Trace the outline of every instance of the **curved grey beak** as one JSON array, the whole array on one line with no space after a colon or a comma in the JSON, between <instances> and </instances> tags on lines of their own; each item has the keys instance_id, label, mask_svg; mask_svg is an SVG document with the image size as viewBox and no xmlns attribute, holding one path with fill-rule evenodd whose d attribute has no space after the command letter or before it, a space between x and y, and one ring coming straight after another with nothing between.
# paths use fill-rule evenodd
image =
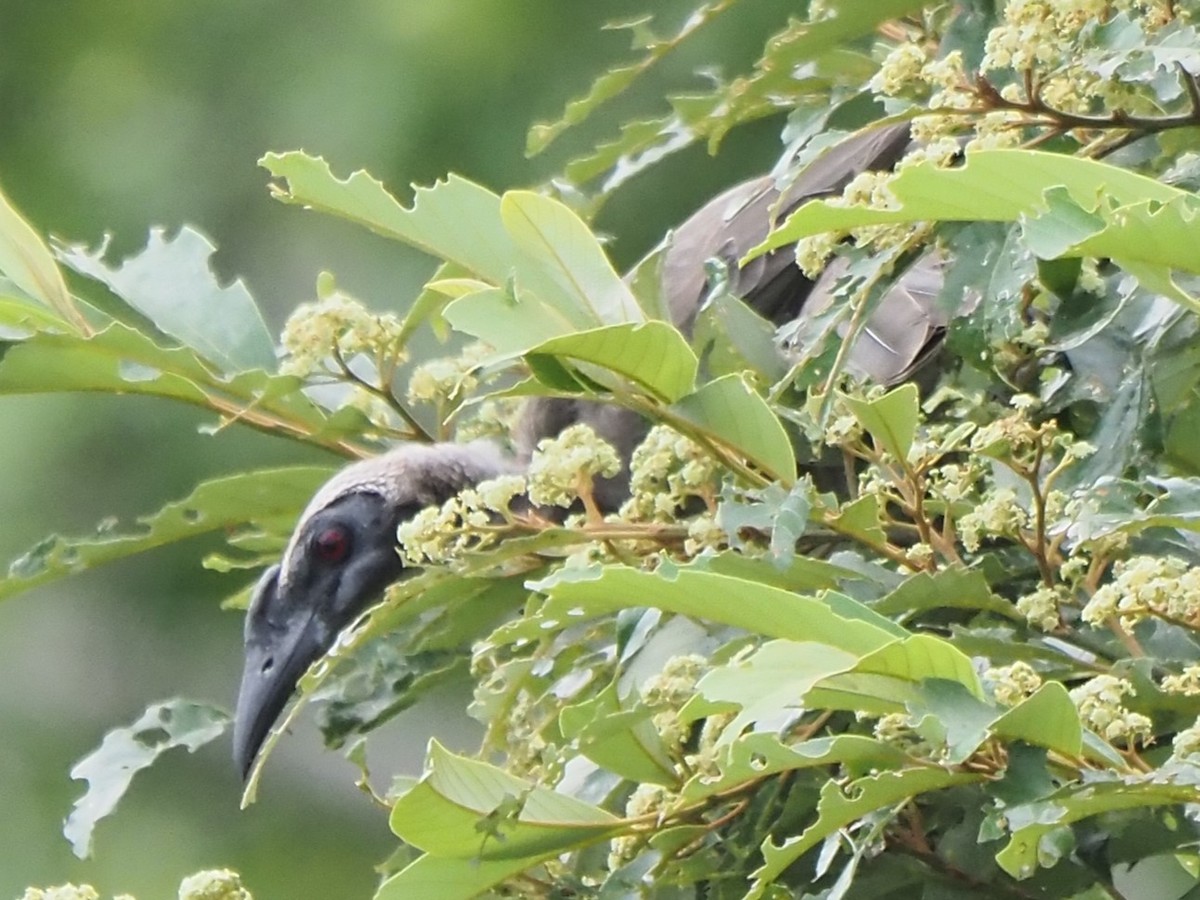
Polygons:
<instances>
[{"instance_id":1,"label":"curved grey beak","mask_svg":"<svg viewBox=\"0 0 1200 900\"><path fill-rule=\"evenodd\" d=\"M245 662L235 711L233 740L235 764L245 780L271 727L287 703L299 680L309 666L325 652L334 636L316 604L278 597L279 565L267 569L257 585L247 614L245 632Z\"/></svg>"}]
</instances>

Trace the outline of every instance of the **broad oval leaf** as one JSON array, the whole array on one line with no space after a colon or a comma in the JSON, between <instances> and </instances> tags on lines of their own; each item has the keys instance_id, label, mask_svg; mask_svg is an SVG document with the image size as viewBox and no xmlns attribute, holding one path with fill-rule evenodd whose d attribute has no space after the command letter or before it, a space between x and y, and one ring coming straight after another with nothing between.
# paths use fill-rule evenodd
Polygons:
<instances>
[{"instance_id":1,"label":"broad oval leaf","mask_svg":"<svg viewBox=\"0 0 1200 900\"><path fill-rule=\"evenodd\" d=\"M19 213L4 194L0 191L0 273L6 276L21 291L53 310L79 332L85 334L90 333L90 328L76 306L49 249L27 221Z\"/></svg>"},{"instance_id":2,"label":"broad oval leaf","mask_svg":"<svg viewBox=\"0 0 1200 900\"><path fill-rule=\"evenodd\" d=\"M574 319L585 316L597 325L644 321L642 310L628 287L613 268L599 243L583 221L565 204L529 191L510 191L501 198L500 211L504 226L518 248L555 283L578 312Z\"/></svg>"},{"instance_id":3,"label":"broad oval leaf","mask_svg":"<svg viewBox=\"0 0 1200 900\"><path fill-rule=\"evenodd\" d=\"M450 753L435 740L431 742L425 776L395 802L390 818L391 829L405 842L436 856L477 860L528 858L564 850L621 830L621 821L600 808L546 788L541 788L486 763Z\"/></svg>"},{"instance_id":4,"label":"broad oval leaf","mask_svg":"<svg viewBox=\"0 0 1200 900\"><path fill-rule=\"evenodd\" d=\"M275 367L274 341L254 300L241 279L221 287L209 265L216 248L204 235L187 225L171 238L160 228L152 228L145 248L113 267L105 259L107 241L94 251L82 245L69 245L59 249L59 258L74 270L106 285L112 292L151 321L161 332L175 338L227 373L256 368L272 371Z\"/></svg>"},{"instance_id":5,"label":"broad oval leaf","mask_svg":"<svg viewBox=\"0 0 1200 900\"><path fill-rule=\"evenodd\" d=\"M731 374L710 382L677 402L671 409L673 413L700 429L708 436L789 487L797 478L795 455L790 441L779 419L760 395L750 387L740 375Z\"/></svg>"},{"instance_id":6,"label":"broad oval leaf","mask_svg":"<svg viewBox=\"0 0 1200 900\"><path fill-rule=\"evenodd\" d=\"M589 363L617 373L634 382L661 400L673 403L693 388L698 365L696 357L679 331L665 322L650 321L639 324L621 324L566 335L546 341L530 349L529 354L544 354Z\"/></svg>"},{"instance_id":7,"label":"broad oval leaf","mask_svg":"<svg viewBox=\"0 0 1200 900\"><path fill-rule=\"evenodd\" d=\"M530 586L550 597L538 620L567 620L610 613L632 606L649 606L706 620L727 624L769 637L818 642L859 655L878 649L897 639L890 630L871 621L878 617L864 605L843 597L844 614L836 611L831 603L766 585L701 570L679 569L669 576L616 565L586 572L581 578L556 577Z\"/></svg>"}]
</instances>

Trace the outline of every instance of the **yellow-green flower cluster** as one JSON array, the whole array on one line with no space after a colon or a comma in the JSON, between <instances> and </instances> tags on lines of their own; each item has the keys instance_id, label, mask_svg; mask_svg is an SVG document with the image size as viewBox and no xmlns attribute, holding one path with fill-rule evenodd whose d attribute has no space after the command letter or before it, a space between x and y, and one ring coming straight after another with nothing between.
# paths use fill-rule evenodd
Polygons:
<instances>
[{"instance_id":1,"label":"yellow-green flower cluster","mask_svg":"<svg viewBox=\"0 0 1200 900\"><path fill-rule=\"evenodd\" d=\"M958 532L964 546L973 552L979 549L983 540L989 537L1013 537L1029 524L1029 512L1011 487L997 487L984 492L979 503L957 521Z\"/></svg>"},{"instance_id":2,"label":"yellow-green flower cluster","mask_svg":"<svg viewBox=\"0 0 1200 900\"><path fill-rule=\"evenodd\" d=\"M670 658L659 673L647 680L642 686L640 692L645 705L656 712L652 721L669 749L679 750L687 739L689 728L679 717L679 710L695 695L697 682L707 669L707 660L702 656L691 654Z\"/></svg>"},{"instance_id":3,"label":"yellow-green flower cluster","mask_svg":"<svg viewBox=\"0 0 1200 900\"><path fill-rule=\"evenodd\" d=\"M253 900L251 893L243 885L240 877L236 872L226 869L201 871L183 880L179 889L179 900Z\"/></svg>"},{"instance_id":4,"label":"yellow-green flower cluster","mask_svg":"<svg viewBox=\"0 0 1200 900\"><path fill-rule=\"evenodd\" d=\"M985 53L981 67L985 71L1000 69L1024 70L1037 66L1059 66L1072 57L1079 42L1079 32L1086 23L1107 18L1109 0L1009 0L1004 9L1004 20L988 34L985 44Z\"/></svg>"},{"instance_id":5,"label":"yellow-green flower cluster","mask_svg":"<svg viewBox=\"0 0 1200 900\"><path fill-rule=\"evenodd\" d=\"M688 523L688 533L684 543L684 552L689 556L695 556L705 550L717 550L727 545L728 538L725 532L717 523L715 516L709 513L702 513L692 518Z\"/></svg>"},{"instance_id":6,"label":"yellow-green flower cluster","mask_svg":"<svg viewBox=\"0 0 1200 900\"><path fill-rule=\"evenodd\" d=\"M944 747L939 748L922 736L916 729L918 723L907 713L888 713L878 718L873 729L873 736L882 742L894 745L910 753L930 757L936 756L944 751Z\"/></svg>"},{"instance_id":7,"label":"yellow-green flower cluster","mask_svg":"<svg viewBox=\"0 0 1200 900\"><path fill-rule=\"evenodd\" d=\"M491 348L485 344L477 342L466 346L457 356L436 358L416 366L411 374L407 390L407 399L413 403L427 403L439 405L458 405L478 387L477 369L491 352Z\"/></svg>"},{"instance_id":8,"label":"yellow-green flower cluster","mask_svg":"<svg viewBox=\"0 0 1200 900\"><path fill-rule=\"evenodd\" d=\"M1088 26L1110 22L1117 15L1129 16L1131 25L1149 36L1170 22L1175 14L1166 2L1136 0L1009 0L1004 9L1004 20L988 34L980 70L1013 79L1000 91L1006 99L1024 103L1036 98L1024 96L1026 78L1036 86L1037 99L1054 109L1072 113L1092 113L1096 104L1133 113L1156 111L1153 96L1121 78L1117 70L1125 49L1099 47L1094 40L1088 40ZM1121 55L1105 60L1105 53Z\"/></svg>"},{"instance_id":9,"label":"yellow-green flower cluster","mask_svg":"<svg viewBox=\"0 0 1200 900\"><path fill-rule=\"evenodd\" d=\"M566 429L557 436L540 441L528 467L529 498L535 505L568 507L584 493L590 494L592 480L596 477L613 477L621 470L621 461L612 445L602 439L587 425L577 424Z\"/></svg>"},{"instance_id":10,"label":"yellow-green flower cluster","mask_svg":"<svg viewBox=\"0 0 1200 900\"><path fill-rule=\"evenodd\" d=\"M631 497L621 514L640 520L671 521L691 497L711 498L716 490L719 467L700 445L665 425L658 425L653 428L642 443L632 453L630 467Z\"/></svg>"},{"instance_id":11,"label":"yellow-green flower cluster","mask_svg":"<svg viewBox=\"0 0 1200 900\"><path fill-rule=\"evenodd\" d=\"M1172 756L1181 760L1200 754L1200 717L1192 726L1177 733L1172 742ZM1195 763L1196 759L1191 761Z\"/></svg>"},{"instance_id":12,"label":"yellow-green flower cluster","mask_svg":"<svg viewBox=\"0 0 1200 900\"><path fill-rule=\"evenodd\" d=\"M1006 706L1014 706L1035 693L1042 685L1041 676L1026 662L1018 661L1010 665L990 668L984 674L984 680L988 683L997 702Z\"/></svg>"},{"instance_id":13,"label":"yellow-green flower cluster","mask_svg":"<svg viewBox=\"0 0 1200 900\"><path fill-rule=\"evenodd\" d=\"M1060 627L1059 605L1069 599L1063 588L1042 585L1032 592L1021 597L1016 603L1016 608L1026 619L1029 624L1043 631L1052 631Z\"/></svg>"},{"instance_id":14,"label":"yellow-green flower cluster","mask_svg":"<svg viewBox=\"0 0 1200 900\"><path fill-rule=\"evenodd\" d=\"M661 817L676 796L660 785L643 783L637 786L626 803L625 813L627 818L640 819L657 814ZM644 841L644 836L637 834L619 836L611 841L608 859L608 869L614 871L633 858L638 848Z\"/></svg>"},{"instance_id":15,"label":"yellow-green flower cluster","mask_svg":"<svg viewBox=\"0 0 1200 900\"><path fill-rule=\"evenodd\" d=\"M523 406L522 401L510 398L486 400L474 407L474 414L464 420L460 420L456 432L456 439L461 442L486 438L493 438L510 444Z\"/></svg>"},{"instance_id":16,"label":"yellow-green flower cluster","mask_svg":"<svg viewBox=\"0 0 1200 900\"><path fill-rule=\"evenodd\" d=\"M1152 737L1152 724L1149 718L1126 708L1122 701L1125 697L1136 694L1132 684L1124 679L1109 675L1100 675L1071 690L1070 695L1078 710L1082 721L1085 726L1110 742L1148 742Z\"/></svg>"},{"instance_id":17,"label":"yellow-green flower cluster","mask_svg":"<svg viewBox=\"0 0 1200 900\"><path fill-rule=\"evenodd\" d=\"M90 885L63 884L63 885L43 889L30 887L25 890L21 900L99 900L99 893Z\"/></svg>"},{"instance_id":18,"label":"yellow-green flower cluster","mask_svg":"<svg viewBox=\"0 0 1200 900\"><path fill-rule=\"evenodd\" d=\"M465 490L441 505L423 509L412 518L400 524L397 531L400 555L406 565L417 567L451 561L469 550L486 549L497 541L502 529L497 523L510 516L509 508L512 500L526 490L526 480L520 475L505 475L482 482L474 488Z\"/></svg>"},{"instance_id":19,"label":"yellow-green flower cluster","mask_svg":"<svg viewBox=\"0 0 1200 900\"><path fill-rule=\"evenodd\" d=\"M892 49L882 62L878 71L868 84L871 89L888 96L897 96L913 92L923 86L921 77L922 71L929 59L924 46L914 43L901 43Z\"/></svg>"},{"instance_id":20,"label":"yellow-green flower cluster","mask_svg":"<svg viewBox=\"0 0 1200 900\"><path fill-rule=\"evenodd\" d=\"M1193 664L1185 667L1180 674L1167 676L1162 679L1161 686L1162 690L1168 693L1181 694L1187 696L1200 696L1200 664Z\"/></svg>"},{"instance_id":21,"label":"yellow-green flower cluster","mask_svg":"<svg viewBox=\"0 0 1200 900\"><path fill-rule=\"evenodd\" d=\"M302 304L292 314L285 325L281 339L285 357L280 367L282 373L304 377L314 373L331 372L326 361L337 352L346 361L359 354L386 355L395 361L402 357L399 342L401 323L396 316L389 314L374 314L356 301L339 292L318 302Z\"/></svg>"},{"instance_id":22,"label":"yellow-green flower cluster","mask_svg":"<svg viewBox=\"0 0 1200 900\"><path fill-rule=\"evenodd\" d=\"M1200 627L1200 568L1188 566L1184 561L1174 557L1143 556L1116 563L1113 568L1114 580L1097 590L1082 612L1082 618L1091 625L1099 625L1115 615L1124 626L1129 627L1148 617L1154 616L1172 619L1193 627Z\"/></svg>"}]
</instances>

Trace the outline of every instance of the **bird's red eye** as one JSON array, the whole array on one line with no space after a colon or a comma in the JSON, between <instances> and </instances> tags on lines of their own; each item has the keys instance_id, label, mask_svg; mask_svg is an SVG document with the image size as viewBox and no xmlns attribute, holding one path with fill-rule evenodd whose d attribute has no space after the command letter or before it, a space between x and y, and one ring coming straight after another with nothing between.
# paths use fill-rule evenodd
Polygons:
<instances>
[{"instance_id":1,"label":"bird's red eye","mask_svg":"<svg viewBox=\"0 0 1200 900\"><path fill-rule=\"evenodd\" d=\"M350 547L350 541L348 533L342 528L332 527L319 532L315 538L314 547L319 558L328 563L337 563L343 561L349 553Z\"/></svg>"}]
</instances>

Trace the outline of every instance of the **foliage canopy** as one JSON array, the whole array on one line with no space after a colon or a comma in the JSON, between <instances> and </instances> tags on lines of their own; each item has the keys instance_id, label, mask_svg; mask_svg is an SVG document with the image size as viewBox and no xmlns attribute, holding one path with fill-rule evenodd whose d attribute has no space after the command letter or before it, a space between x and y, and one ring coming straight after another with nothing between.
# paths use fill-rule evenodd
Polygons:
<instances>
[{"instance_id":1,"label":"foliage canopy","mask_svg":"<svg viewBox=\"0 0 1200 900\"><path fill-rule=\"evenodd\" d=\"M469 678L485 736L477 754L462 757L433 742L421 779L399 779L379 798L401 843L375 896L716 897L1179 897L1197 890L1200 715L1200 367L1195 130L1200 123L1200 52L1190 3L1015 0L944 5L816 0L769 42L751 73L672 99L667 114L627 123L543 190L496 193L453 175L402 204L364 171L339 179L325 161L295 151L264 156L275 197L421 248L441 263L422 293L391 310L371 312L325 275L282 334L282 363L247 291L211 278L206 240L186 228L116 266L86 247L47 247L7 203L0 203L0 392L137 392L204 407L217 417L359 458L398 440L504 438L512 406L529 395L585 398L632 408L657 426L633 460L634 497L617 517L596 514L585 478L554 475L567 438L542 448L528 486L585 508L560 525L507 510L507 501L461 497L401 529L402 553L427 568L398 583L301 682L301 697L266 745L312 700L328 743L361 761L369 734L436 684ZM807 271L844 261L834 304L802 329L776 332L732 294L718 266L692 339L663 320L655 253L622 279L585 222L614 190L673 151L767 116L781 121L780 185L850 134L877 122L910 122L916 145L892 174L866 176L794 213L746 258L792 244ZM331 469L245 471L206 483L130 532L45 540L9 568L0 596L169 541L222 530L230 548L207 566L252 571L277 556L309 494ZM858 385L845 373L845 346L882 295L931 246L944 256L942 303L954 313L936 389ZM130 753L143 766L167 748L214 739L227 719L220 710L174 700L113 735L75 771L90 784L66 828L81 853L127 783ZM530 153L589 118L713 17L738 15L736 0L715 0L665 38L646 19L627 24L640 57L603 75L555 121L530 129ZM828 458L854 475L848 495L825 489ZM445 347L418 358L414 337L431 330ZM92 282L72 295L62 266Z\"/></svg>"}]
</instances>

